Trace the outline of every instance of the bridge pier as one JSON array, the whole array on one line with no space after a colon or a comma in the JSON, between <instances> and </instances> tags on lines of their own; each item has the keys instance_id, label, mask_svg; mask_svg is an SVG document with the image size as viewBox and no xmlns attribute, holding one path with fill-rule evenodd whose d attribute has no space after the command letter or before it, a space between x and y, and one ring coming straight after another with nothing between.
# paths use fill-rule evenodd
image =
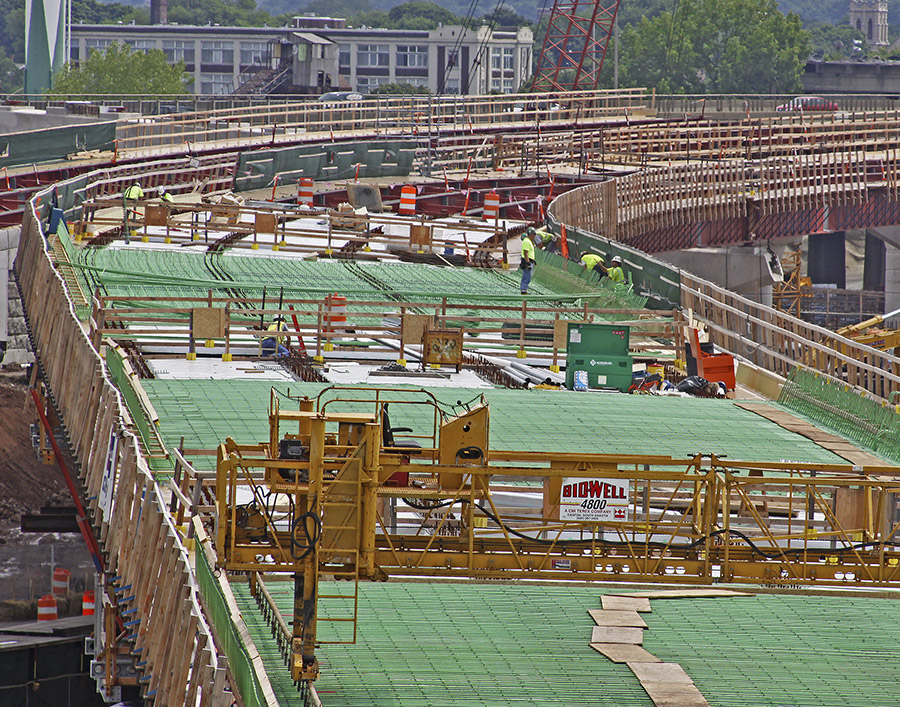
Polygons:
<instances>
[{"instance_id":1,"label":"bridge pier","mask_svg":"<svg viewBox=\"0 0 900 707\"><path fill-rule=\"evenodd\" d=\"M878 238L885 244L884 261L884 272L885 312L893 311L900 308L900 226L882 226L876 229L868 229L868 233ZM893 318L886 323L892 326L897 326L899 318Z\"/></svg>"},{"instance_id":2,"label":"bridge pier","mask_svg":"<svg viewBox=\"0 0 900 707\"><path fill-rule=\"evenodd\" d=\"M697 276L766 305L771 305L773 280L766 262L768 255L766 248L758 245L750 246L728 246L709 248L698 248L660 253L655 256L677 267L682 268ZM775 253L780 259L783 246L774 246Z\"/></svg>"}]
</instances>

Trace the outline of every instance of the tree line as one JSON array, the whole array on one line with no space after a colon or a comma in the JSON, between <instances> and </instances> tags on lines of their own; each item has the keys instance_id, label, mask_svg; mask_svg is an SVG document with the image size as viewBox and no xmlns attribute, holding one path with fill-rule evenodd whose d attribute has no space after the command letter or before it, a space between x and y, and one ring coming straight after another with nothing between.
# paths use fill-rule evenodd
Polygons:
<instances>
[{"instance_id":1,"label":"tree line","mask_svg":"<svg viewBox=\"0 0 900 707\"><path fill-rule=\"evenodd\" d=\"M619 9L619 63L615 77L610 45L601 79L602 87L622 87L645 86L663 93L733 92L738 93L769 92L785 93L799 91L804 62L811 56L833 59L867 54L862 34L848 24L845 14L837 25L809 20L819 5L830 19L838 5L846 9L846 0L752 0L623 0ZM427 0L411 0L394 7L385 7L386 0L348 0L312 0L299 9L292 6L293 0L265 0L264 10L254 0L168 0L168 19L180 25L287 26L295 14L307 13L346 18L348 25L420 30L435 29L439 24L490 25L495 27L530 26L535 32L534 58L537 62L546 29L546 17L537 24L518 13L537 14L530 4L516 3L517 10L499 4L487 13L458 14L452 9ZM10 92L22 84L20 66L24 61L24 0L0 0L0 10L7 21L0 25L0 92ZM91 0L72 0L72 16L75 23L104 24L149 24L148 7ZM70 66L60 78L69 87L79 78ZM440 0L444 4L465 13L465 0ZM127 61L129 52L117 50L110 60ZM380 89L400 92L413 90L405 85L393 85ZM900 10L900 0L889 0L889 8Z\"/></svg>"}]
</instances>

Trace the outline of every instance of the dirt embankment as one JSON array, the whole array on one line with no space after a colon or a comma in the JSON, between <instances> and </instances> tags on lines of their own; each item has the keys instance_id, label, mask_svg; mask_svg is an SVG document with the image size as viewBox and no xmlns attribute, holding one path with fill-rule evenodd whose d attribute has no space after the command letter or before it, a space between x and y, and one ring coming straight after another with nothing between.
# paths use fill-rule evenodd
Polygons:
<instances>
[{"instance_id":1,"label":"dirt embankment","mask_svg":"<svg viewBox=\"0 0 900 707\"><path fill-rule=\"evenodd\" d=\"M57 464L47 465L37 458L31 440L30 426L35 420L34 406L28 391L26 378L20 373L4 373L0 378L0 514L0 600L11 599L29 600L50 592L53 566L69 569L72 577L71 586L78 591L90 588L92 565L81 535L46 533L20 533L20 516L24 513L38 513L43 505L73 505L60 468Z\"/></svg>"}]
</instances>

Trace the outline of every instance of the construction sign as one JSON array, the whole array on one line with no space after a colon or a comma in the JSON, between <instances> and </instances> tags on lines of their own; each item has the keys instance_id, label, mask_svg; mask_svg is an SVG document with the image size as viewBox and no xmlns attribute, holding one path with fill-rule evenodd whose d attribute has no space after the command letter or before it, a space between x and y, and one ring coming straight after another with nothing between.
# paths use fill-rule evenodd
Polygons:
<instances>
[{"instance_id":1,"label":"construction sign","mask_svg":"<svg viewBox=\"0 0 900 707\"><path fill-rule=\"evenodd\" d=\"M564 478L561 489L560 500L560 519L591 522L628 522L628 511L630 503L630 493L631 481L627 479L600 479Z\"/></svg>"}]
</instances>

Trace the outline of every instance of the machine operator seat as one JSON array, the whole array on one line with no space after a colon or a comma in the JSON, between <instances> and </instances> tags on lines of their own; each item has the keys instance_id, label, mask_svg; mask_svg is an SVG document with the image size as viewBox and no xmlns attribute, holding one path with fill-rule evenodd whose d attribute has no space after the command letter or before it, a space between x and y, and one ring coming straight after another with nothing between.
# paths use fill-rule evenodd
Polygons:
<instances>
[{"instance_id":1,"label":"machine operator seat","mask_svg":"<svg viewBox=\"0 0 900 707\"><path fill-rule=\"evenodd\" d=\"M382 446L385 448L390 448L398 451L394 452L408 455L421 453L421 444L415 440L397 440L393 437L395 432L412 432L412 428L402 427L391 427L389 417L388 405L386 402L382 408Z\"/></svg>"}]
</instances>

